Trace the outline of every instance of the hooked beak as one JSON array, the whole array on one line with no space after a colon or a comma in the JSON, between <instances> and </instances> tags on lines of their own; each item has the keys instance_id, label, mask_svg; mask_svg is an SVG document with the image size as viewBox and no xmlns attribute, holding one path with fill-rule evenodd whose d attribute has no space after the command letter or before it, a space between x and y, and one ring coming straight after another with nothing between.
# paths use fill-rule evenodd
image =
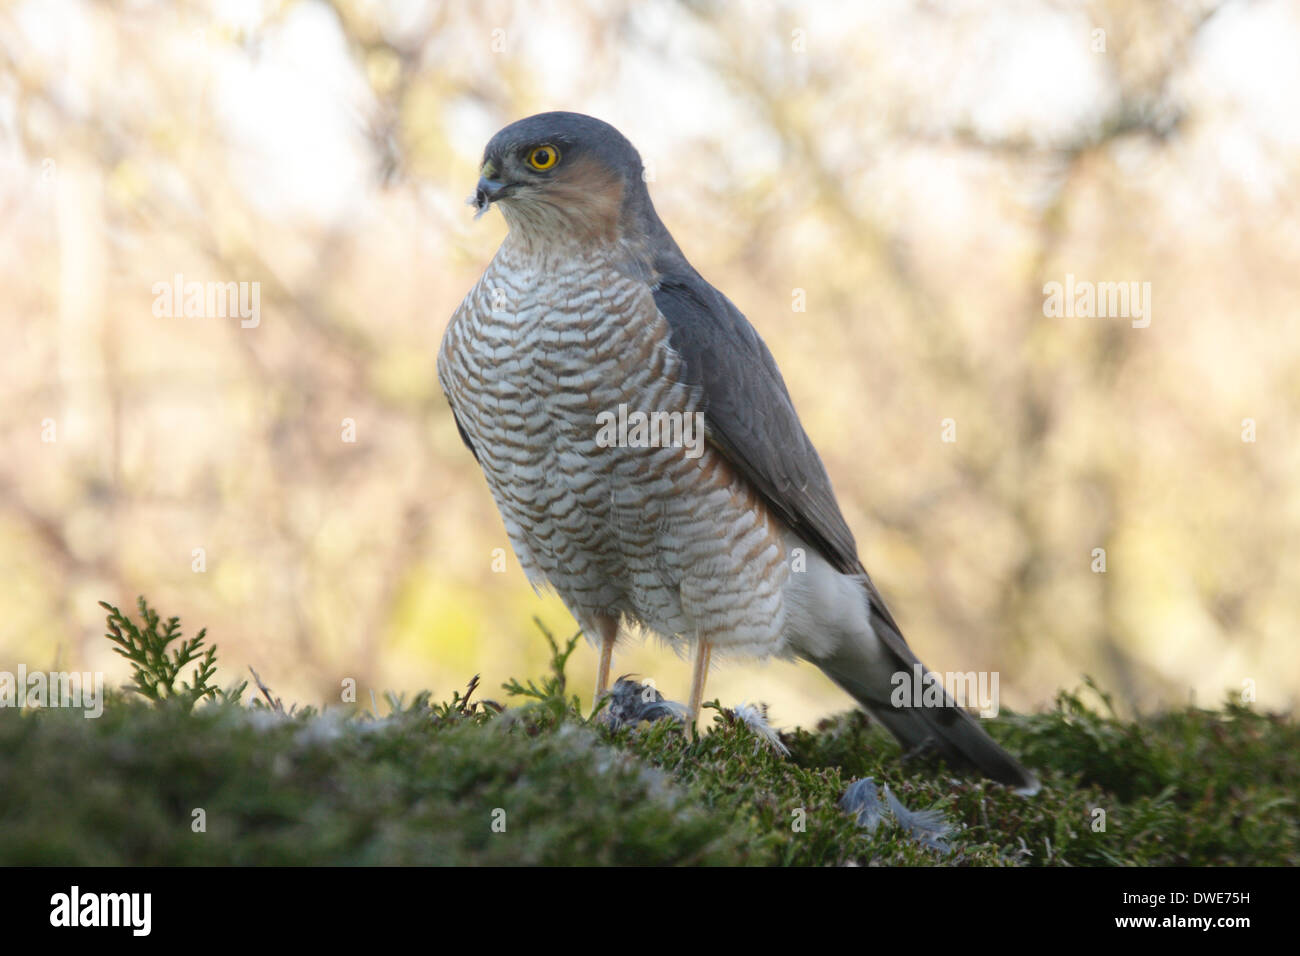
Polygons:
<instances>
[{"instance_id":1,"label":"hooked beak","mask_svg":"<svg viewBox=\"0 0 1300 956\"><path fill-rule=\"evenodd\" d=\"M471 200L471 204L475 205L478 211L477 215L481 216L488 208L490 204L506 195L510 185L497 180L481 177L478 182L475 195Z\"/></svg>"}]
</instances>

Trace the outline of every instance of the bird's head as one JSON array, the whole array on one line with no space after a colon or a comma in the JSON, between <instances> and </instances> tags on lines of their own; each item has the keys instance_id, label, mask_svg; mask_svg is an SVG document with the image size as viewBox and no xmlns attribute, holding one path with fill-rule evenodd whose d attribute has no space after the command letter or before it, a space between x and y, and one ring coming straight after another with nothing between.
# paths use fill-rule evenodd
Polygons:
<instances>
[{"instance_id":1,"label":"bird's head","mask_svg":"<svg viewBox=\"0 0 1300 956\"><path fill-rule=\"evenodd\" d=\"M580 239L615 239L645 231L652 221L657 224L643 180L643 167L639 153L615 127L589 116L568 112L549 112L531 116L508 125L493 136L485 149L475 196L468 201L482 213L496 202L511 229L542 240L566 235Z\"/></svg>"}]
</instances>

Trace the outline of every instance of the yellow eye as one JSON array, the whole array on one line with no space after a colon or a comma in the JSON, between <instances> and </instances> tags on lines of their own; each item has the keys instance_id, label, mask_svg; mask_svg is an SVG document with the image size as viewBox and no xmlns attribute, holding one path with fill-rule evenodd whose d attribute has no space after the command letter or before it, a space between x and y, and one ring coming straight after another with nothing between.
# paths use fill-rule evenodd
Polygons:
<instances>
[{"instance_id":1,"label":"yellow eye","mask_svg":"<svg viewBox=\"0 0 1300 956\"><path fill-rule=\"evenodd\" d=\"M559 162L559 152L554 146L544 145L533 149L529 154L526 161L531 168L540 171L545 171L554 167Z\"/></svg>"}]
</instances>

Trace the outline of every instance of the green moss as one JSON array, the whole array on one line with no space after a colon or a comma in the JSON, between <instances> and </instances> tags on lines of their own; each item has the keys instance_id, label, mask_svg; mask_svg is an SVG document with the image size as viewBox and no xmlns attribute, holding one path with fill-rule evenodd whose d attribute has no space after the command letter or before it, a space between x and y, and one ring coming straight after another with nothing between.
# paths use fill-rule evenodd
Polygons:
<instances>
[{"instance_id":1,"label":"green moss","mask_svg":"<svg viewBox=\"0 0 1300 956\"><path fill-rule=\"evenodd\" d=\"M379 720L367 711L285 712L268 690L252 705L242 702L242 687L220 693L207 689L216 649L193 663L202 670L182 692L156 700L110 692L100 719L84 719L78 710L0 711L0 864L629 864L1154 865L1295 864L1300 860L1300 735L1293 720L1230 704L1215 712L1191 708L1133 722L1087 707L1076 693L1062 693L1053 712L991 721L990 731L1039 773L1045 789L1026 799L988 782L956 777L940 765L904 763L893 739L856 712L783 736L791 756L780 757L724 709L706 710L712 726L688 737L672 722L613 731L585 719L565 689L563 666L570 650L549 637L552 674L508 689L524 702L508 710L474 700L474 688L443 703L389 699L389 714ZM939 808L953 828L948 853L923 847L890 822L869 834L837 805L849 782L865 775L887 784L909 809ZM161 661L170 683L179 680L174 658L137 654L135 687L155 687L149 661ZM118 632L131 633L115 610Z\"/></svg>"}]
</instances>

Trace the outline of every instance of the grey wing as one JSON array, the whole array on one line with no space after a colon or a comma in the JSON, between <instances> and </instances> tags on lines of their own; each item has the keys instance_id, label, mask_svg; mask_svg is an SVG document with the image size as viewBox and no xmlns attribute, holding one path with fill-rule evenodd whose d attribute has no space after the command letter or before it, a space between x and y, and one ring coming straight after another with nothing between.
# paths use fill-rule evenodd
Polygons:
<instances>
[{"instance_id":1,"label":"grey wing","mask_svg":"<svg viewBox=\"0 0 1300 956\"><path fill-rule=\"evenodd\" d=\"M747 479L788 526L821 553L838 571L863 577L874 610L898 632L897 627L858 557L855 540L840 510L823 463L800 422L774 358L754 328L732 302L692 270L662 277L654 292L655 302L670 326L670 344L682 357L687 382L703 390L708 438Z\"/></svg>"},{"instance_id":2,"label":"grey wing","mask_svg":"<svg viewBox=\"0 0 1300 956\"><path fill-rule=\"evenodd\" d=\"M653 296L670 327L670 345L682 356L687 382L703 390L706 423L710 440L735 465L793 530L810 542L842 573L862 573L854 539L839 509L824 465L802 426L775 361L751 324L727 298L697 275L662 280Z\"/></svg>"}]
</instances>

